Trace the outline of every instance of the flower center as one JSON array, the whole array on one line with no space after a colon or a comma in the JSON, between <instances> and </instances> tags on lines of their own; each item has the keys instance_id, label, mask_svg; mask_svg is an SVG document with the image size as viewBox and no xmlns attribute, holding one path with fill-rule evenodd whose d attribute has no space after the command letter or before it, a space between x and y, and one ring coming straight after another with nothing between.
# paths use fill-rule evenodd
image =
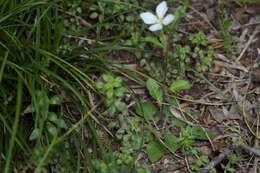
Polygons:
<instances>
[{"instance_id":1,"label":"flower center","mask_svg":"<svg viewBox=\"0 0 260 173\"><path fill-rule=\"evenodd\" d=\"M158 18L157 20L157 24L161 24L162 26L163 22L163 19L162 18Z\"/></svg>"}]
</instances>

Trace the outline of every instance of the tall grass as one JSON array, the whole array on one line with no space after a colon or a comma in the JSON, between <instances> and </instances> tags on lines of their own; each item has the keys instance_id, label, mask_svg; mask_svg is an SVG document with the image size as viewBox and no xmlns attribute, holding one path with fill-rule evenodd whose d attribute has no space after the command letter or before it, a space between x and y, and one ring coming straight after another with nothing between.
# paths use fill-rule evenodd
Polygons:
<instances>
[{"instance_id":1,"label":"tall grass","mask_svg":"<svg viewBox=\"0 0 260 173\"><path fill-rule=\"evenodd\" d=\"M58 0L51 1L43 0L36 1L32 0L0 0L0 63L1 61L0 73L0 171L5 173L14 172L49 172L50 168L58 172L86 172L94 169L90 161L93 159L90 155L88 147L92 145L94 153L105 153L106 149L97 132L90 114L96 111L97 106L91 105L87 97L89 92L95 92L93 86L93 82L87 73L78 68L76 59L83 60L76 55L73 56L64 54L60 54L58 50L63 41L64 19L66 16L66 4L68 1L63 2ZM51 112L55 112L59 118L65 120L68 127L63 129L54 125L49 122L49 116ZM100 61L95 60L85 62L85 66L97 67L97 70L105 70ZM66 105L72 105L77 111L66 116L73 118L73 122L66 118L65 119ZM51 104L50 101L53 96L62 96L63 100L55 104ZM82 140L81 132L84 126L87 130L86 136L92 136L87 140ZM50 135L50 131L55 132L55 135Z\"/></svg>"}]
</instances>

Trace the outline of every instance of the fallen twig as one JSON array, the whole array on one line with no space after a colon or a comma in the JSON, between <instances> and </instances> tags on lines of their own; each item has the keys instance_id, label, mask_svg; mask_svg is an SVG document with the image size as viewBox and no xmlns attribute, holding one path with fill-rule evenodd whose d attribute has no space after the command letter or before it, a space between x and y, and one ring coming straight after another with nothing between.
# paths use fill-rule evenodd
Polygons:
<instances>
[{"instance_id":1,"label":"fallen twig","mask_svg":"<svg viewBox=\"0 0 260 173\"><path fill-rule=\"evenodd\" d=\"M244 48L237 59L236 58L236 62L239 62L242 57L247 49L248 49L249 46L252 42L254 38L260 30L260 26L257 26L254 31L252 35L250 37Z\"/></svg>"},{"instance_id":2,"label":"fallen twig","mask_svg":"<svg viewBox=\"0 0 260 173\"><path fill-rule=\"evenodd\" d=\"M237 69L245 72L248 73L248 71L244 66L237 63L231 64L216 60L215 60L212 62L216 65L225 67L230 68Z\"/></svg>"},{"instance_id":3,"label":"fallen twig","mask_svg":"<svg viewBox=\"0 0 260 173\"><path fill-rule=\"evenodd\" d=\"M213 168L217 165L224 159L228 156L230 155L231 151L231 150L227 148L223 148L221 154L215 158L210 162L203 168L198 171L198 173L207 173Z\"/></svg>"},{"instance_id":4,"label":"fallen twig","mask_svg":"<svg viewBox=\"0 0 260 173\"><path fill-rule=\"evenodd\" d=\"M251 147L245 144L239 144L234 146L237 148L241 148L247 151L252 153L256 156L260 157L260 150L254 147Z\"/></svg>"}]
</instances>

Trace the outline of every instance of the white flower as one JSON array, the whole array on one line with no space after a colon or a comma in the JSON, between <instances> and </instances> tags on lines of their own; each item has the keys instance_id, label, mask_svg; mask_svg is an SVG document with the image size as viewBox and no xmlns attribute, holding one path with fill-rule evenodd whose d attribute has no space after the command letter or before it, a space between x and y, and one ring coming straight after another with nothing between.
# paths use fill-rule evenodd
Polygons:
<instances>
[{"instance_id":1,"label":"white flower","mask_svg":"<svg viewBox=\"0 0 260 173\"><path fill-rule=\"evenodd\" d=\"M140 14L140 16L146 25L147 24L152 24L149 28L150 31L154 31L161 30L163 27L164 24L165 26L169 24L174 20L175 16L171 14L169 14L165 17L164 17L168 9L167 4L165 1L162 1L156 8L156 16L150 12L144 12Z\"/></svg>"}]
</instances>

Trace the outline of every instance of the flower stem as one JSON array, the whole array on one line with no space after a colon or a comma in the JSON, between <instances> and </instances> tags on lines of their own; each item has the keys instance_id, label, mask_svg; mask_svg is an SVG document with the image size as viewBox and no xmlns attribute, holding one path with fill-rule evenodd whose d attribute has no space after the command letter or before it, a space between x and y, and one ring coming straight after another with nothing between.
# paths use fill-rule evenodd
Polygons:
<instances>
[{"instance_id":1,"label":"flower stem","mask_svg":"<svg viewBox=\"0 0 260 173\"><path fill-rule=\"evenodd\" d=\"M167 90L166 92L167 81L168 65L168 60L169 44L170 46L169 42L169 38L164 34L163 33L164 39L164 43L165 41L164 45L165 43L163 50L164 60L163 58L164 68L163 84L163 95L165 96L167 93L166 94ZM162 104L161 107L161 114L163 111L163 107L164 109L163 105L165 104Z\"/></svg>"},{"instance_id":2,"label":"flower stem","mask_svg":"<svg viewBox=\"0 0 260 173\"><path fill-rule=\"evenodd\" d=\"M168 84L166 84L167 80L168 64L168 59L169 45L169 40L166 36L166 47L164 51L164 78L163 85L165 90L165 86Z\"/></svg>"}]
</instances>

